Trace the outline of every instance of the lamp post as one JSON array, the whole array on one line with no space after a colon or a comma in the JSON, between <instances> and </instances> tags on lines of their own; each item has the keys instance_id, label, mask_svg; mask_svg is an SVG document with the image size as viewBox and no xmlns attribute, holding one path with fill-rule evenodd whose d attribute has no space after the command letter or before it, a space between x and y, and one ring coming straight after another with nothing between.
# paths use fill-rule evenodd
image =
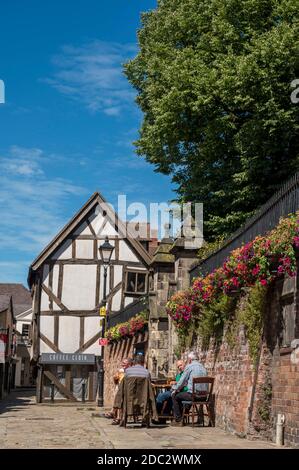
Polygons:
<instances>
[{"instance_id":1,"label":"lamp post","mask_svg":"<svg viewBox=\"0 0 299 470\"><path fill-rule=\"evenodd\" d=\"M103 263L104 273L103 301L106 307L107 293L107 275L108 267L110 264L111 258L114 248L109 242L108 236L107 235L105 241L99 248L100 256ZM102 407L104 403L104 345L101 348L101 356L99 362L99 366L98 379L99 383L98 388L98 406ZM106 325L109 326L108 319L108 315L106 311L106 316L102 316L102 327L101 336L103 339L105 335Z\"/></svg>"}]
</instances>

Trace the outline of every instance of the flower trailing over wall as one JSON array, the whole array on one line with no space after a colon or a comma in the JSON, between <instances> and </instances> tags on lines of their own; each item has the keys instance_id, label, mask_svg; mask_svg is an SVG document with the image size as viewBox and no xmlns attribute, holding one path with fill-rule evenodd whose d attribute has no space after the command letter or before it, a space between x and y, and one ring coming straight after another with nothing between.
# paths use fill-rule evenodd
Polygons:
<instances>
[{"instance_id":1,"label":"flower trailing over wall","mask_svg":"<svg viewBox=\"0 0 299 470\"><path fill-rule=\"evenodd\" d=\"M170 300L167 305L167 312L174 322L176 326L179 335L183 336L187 333L191 319L193 306L194 307L192 299L192 293L191 289L186 291L180 291L174 294Z\"/></svg>"},{"instance_id":2,"label":"flower trailing over wall","mask_svg":"<svg viewBox=\"0 0 299 470\"><path fill-rule=\"evenodd\" d=\"M133 317L129 321L122 323L118 324L106 331L105 336L108 344L110 343L119 341L126 338L131 337L144 331L148 324L147 317L147 312L142 312Z\"/></svg>"},{"instance_id":3,"label":"flower trailing over wall","mask_svg":"<svg viewBox=\"0 0 299 470\"><path fill-rule=\"evenodd\" d=\"M233 296L239 298L248 290L256 286L267 286L277 279L285 275L293 276L296 272L296 249L299 249L299 212L281 219L277 227L265 236L258 236L252 241L232 251L221 267L204 277L199 277L194 280L191 288L184 292L176 293L167 304L167 312L175 323L179 335L187 335L195 320L202 323L202 330L210 330L214 323L215 332L222 321L218 306L228 305L225 299L226 296Z\"/></svg>"}]
</instances>

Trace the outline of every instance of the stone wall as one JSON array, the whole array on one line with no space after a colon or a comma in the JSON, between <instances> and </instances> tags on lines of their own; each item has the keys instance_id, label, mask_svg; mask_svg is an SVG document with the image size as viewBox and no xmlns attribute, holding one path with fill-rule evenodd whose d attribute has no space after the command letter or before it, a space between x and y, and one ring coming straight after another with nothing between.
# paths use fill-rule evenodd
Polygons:
<instances>
[{"instance_id":1,"label":"stone wall","mask_svg":"<svg viewBox=\"0 0 299 470\"><path fill-rule=\"evenodd\" d=\"M169 295L171 282L174 282L174 266L159 266L154 275L154 288L152 294L149 299L149 307L150 311L149 324L149 368L153 377L158 377L160 378L167 377L172 373L169 369L169 353L170 349L169 344L170 339L169 334L169 321L168 316L166 313L166 305Z\"/></svg>"},{"instance_id":2,"label":"stone wall","mask_svg":"<svg viewBox=\"0 0 299 470\"><path fill-rule=\"evenodd\" d=\"M112 407L115 393L115 385L113 379L114 376L120 367L122 360L129 357L133 358L136 348L144 348L146 364L148 361L148 332L143 333L131 338L123 339L117 343L113 343L105 347L104 364L105 375L104 386L104 405Z\"/></svg>"}]
</instances>

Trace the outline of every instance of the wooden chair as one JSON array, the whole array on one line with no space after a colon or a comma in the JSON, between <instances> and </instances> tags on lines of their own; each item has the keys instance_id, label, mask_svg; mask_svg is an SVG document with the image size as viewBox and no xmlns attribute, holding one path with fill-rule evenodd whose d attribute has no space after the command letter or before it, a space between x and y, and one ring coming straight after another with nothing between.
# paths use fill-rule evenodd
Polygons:
<instances>
[{"instance_id":1,"label":"wooden chair","mask_svg":"<svg viewBox=\"0 0 299 470\"><path fill-rule=\"evenodd\" d=\"M134 423L138 422L138 417L142 416L141 424L144 424L148 427L150 427L151 418L158 419L158 415L157 415L155 398L151 383L148 377L125 377L121 384L121 393L123 398L122 405L122 420L121 424L126 428L128 420L128 417L133 417Z\"/></svg>"},{"instance_id":2,"label":"wooden chair","mask_svg":"<svg viewBox=\"0 0 299 470\"><path fill-rule=\"evenodd\" d=\"M184 426L185 420L189 423L190 415L191 413L192 421L192 427L194 427L194 419L196 415L198 424L201 416L203 419L203 426L204 424L204 417L208 415L209 421L209 426L215 426L214 418L213 399L213 395L212 395L214 383L214 378L210 377L200 377L196 378L193 378L192 391L192 397L190 401L182 401L183 408L182 415L182 423ZM207 392L196 392L196 384L207 384L208 388ZM204 406L206 409L206 413L204 413Z\"/></svg>"}]
</instances>

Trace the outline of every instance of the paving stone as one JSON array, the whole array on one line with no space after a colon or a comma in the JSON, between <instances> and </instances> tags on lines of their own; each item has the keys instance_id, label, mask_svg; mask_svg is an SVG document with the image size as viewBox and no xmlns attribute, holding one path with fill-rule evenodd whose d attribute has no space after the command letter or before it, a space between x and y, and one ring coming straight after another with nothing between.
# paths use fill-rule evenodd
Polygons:
<instances>
[{"instance_id":1,"label":"paving stone","mask_svg":"<svg viewBox=\"0 0 299 470\"><path fill-rule=\"evenodd\" d=\"M148 428L142 428L138 425L125 428L111 425L111 421L103 417L103 410L89 404L80 406L72 404L36 404L32 391L17 390L0 403L0 448L13 449L58 448L77 449L89 448L98 449L160 449L175 449L240 448L275 448L274 444L267 442L245 440L229 434L218 428L201 427L196 428L188 427L179 428L166 425Z\"/></svg>"}]
</instances>

